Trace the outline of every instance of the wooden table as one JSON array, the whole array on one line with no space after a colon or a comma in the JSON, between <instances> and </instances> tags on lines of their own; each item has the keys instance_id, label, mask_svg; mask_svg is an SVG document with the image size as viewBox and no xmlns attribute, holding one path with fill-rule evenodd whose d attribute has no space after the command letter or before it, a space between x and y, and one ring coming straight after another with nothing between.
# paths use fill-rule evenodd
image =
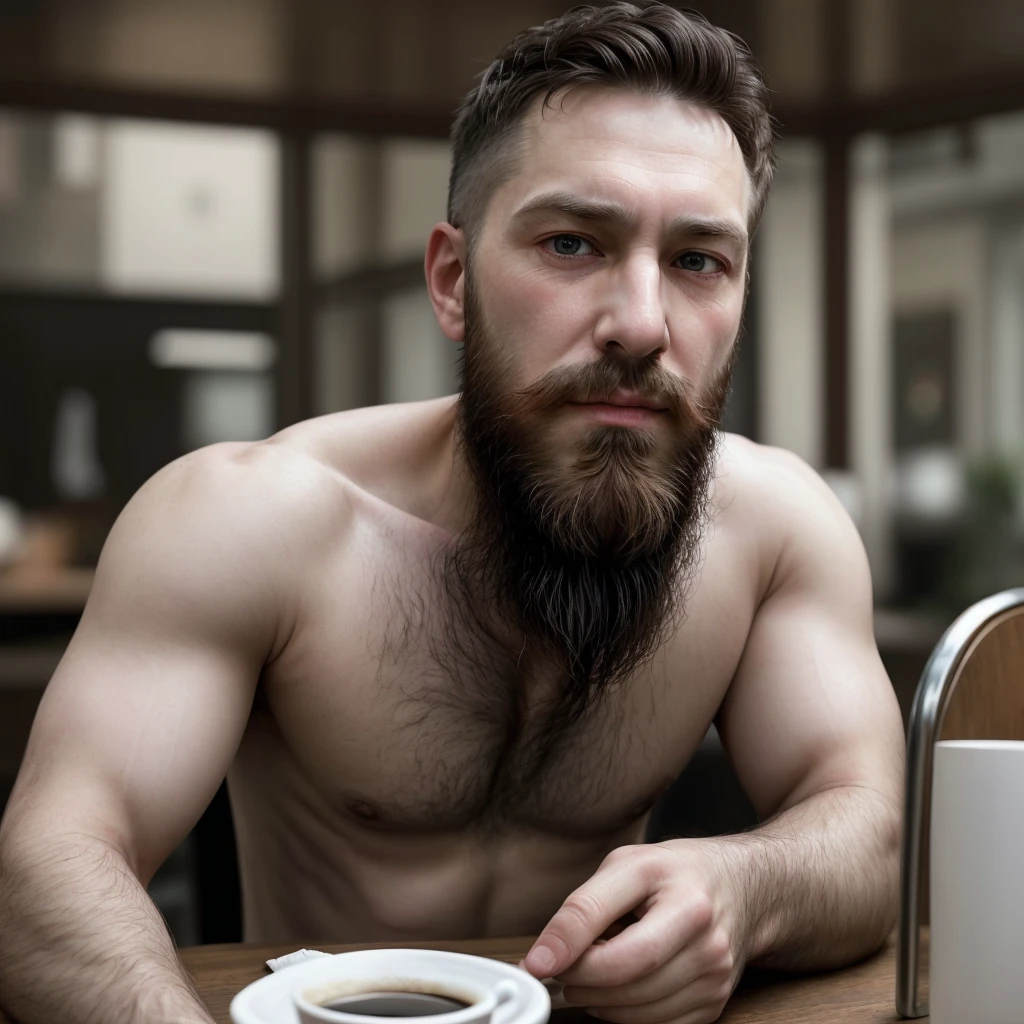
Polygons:
<instances>
[{"instance_id":1,"label":"wooden table","mask_svg":"<svg viewBox=\"0 0 1024 1024\"><path fill-rule=\"evenodd\" d=\"M720 1019L721 1024L893 1024L899 1020L895 1011L895 946L891 944L879 954L856 966L839 971L800 977L749 971ZM291 951L297 946L259 946L242 944L185 948L180 952L217 1024L229 1024L228 1008L232 997L242 988L268 973L264 961ZM518 964L531 945L530 938L514 939L493 939L456 942L406 943L402 945L467 952ZM551 1024L593 1024L594 1019L577 1010L559 1010L554 1012ZM309 948L340 952L373 947L311 944Z\"/></svg>"}]
</instances>

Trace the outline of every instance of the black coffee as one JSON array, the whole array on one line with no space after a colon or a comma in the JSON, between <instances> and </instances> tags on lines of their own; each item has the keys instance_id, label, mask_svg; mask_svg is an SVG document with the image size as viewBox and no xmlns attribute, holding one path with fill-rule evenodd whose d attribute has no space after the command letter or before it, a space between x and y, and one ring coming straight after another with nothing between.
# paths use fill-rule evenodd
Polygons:
<instances>
[{"instance_id":1,"label":"black coffee","mask_svg":"<svg viewBox=\"0 0 1024 1024\"><path fill-rule=\"evenodd\" d=\"M430 1016L450 1013L465 1009L473 1004L454 997L422 992L401 991L360 993L337 997L323 1004L324 1008L347 1013L382 1018Z\"/></svg>"}]
</instances>

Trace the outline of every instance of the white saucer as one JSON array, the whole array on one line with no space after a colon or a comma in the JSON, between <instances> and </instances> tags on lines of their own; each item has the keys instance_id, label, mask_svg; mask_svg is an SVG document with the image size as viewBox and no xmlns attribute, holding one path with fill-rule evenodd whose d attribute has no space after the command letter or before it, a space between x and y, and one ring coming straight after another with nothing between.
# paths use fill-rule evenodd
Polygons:
<instances>
[{"instance_id":1,"label":"white saucer","mask_svg":"<svg viewBox=\"0 0 1024 1024\"><path fill-rule=\"evenodd\" d=\"M360 957L361 951L313 959L281 970L251 983L234 997L230 1005L230 1016L234 1024L299 1024L299 1018L291 997L293 989L307 981L323 976L326 965L341 958ZM511 979L521 989L522 1009L512 1024L547 1024L551 1009L551 1000L548 992L542 983L518 967L488 958L446 952L439 955L438 971L443 974L445 962L449 964L454 957L473 962L477 971L486 970L496 981ZM418 960L436 951L416 950Z\"/></svg>"}]
</instances>

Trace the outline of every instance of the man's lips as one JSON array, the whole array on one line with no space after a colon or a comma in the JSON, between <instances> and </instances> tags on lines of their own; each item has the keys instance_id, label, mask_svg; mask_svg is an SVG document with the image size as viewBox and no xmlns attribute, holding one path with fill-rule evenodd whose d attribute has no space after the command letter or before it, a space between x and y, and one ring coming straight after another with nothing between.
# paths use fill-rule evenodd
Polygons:
<instances>
[{"instance_id":1,"label":"man's lips","mask_svg":"<svg viewBox=\"0 0 1024 1024\"><path fill-rule=\"evenodd\" d=\"M627 409L641 409L656 412L665 411L665 405L656 399L646 397L637 393L623 392L616 392L609 396L572 401L570 404L585 406L609 406Z\"/></svg>"},{"instance_id":2,"label":"man's lips","mask_svg":"<svg viewBox=\"0 0 1024 1024\"><path fill-rule=\"evenodd\" d=\"M616 393L611 396L569 403L596 422L611 426L628 427L643 427L665 412L665 408L656 401L639 395Z\"/></svg>"}]
</instances>

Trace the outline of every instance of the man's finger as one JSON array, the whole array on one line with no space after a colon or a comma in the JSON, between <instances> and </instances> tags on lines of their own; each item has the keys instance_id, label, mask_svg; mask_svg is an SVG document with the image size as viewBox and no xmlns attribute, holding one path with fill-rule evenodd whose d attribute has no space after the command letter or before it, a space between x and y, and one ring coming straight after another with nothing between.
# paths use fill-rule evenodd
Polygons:
<instances>
[{"instance_id":1,"label":"man's finger","mask_svg":"<svg viewBox=\"0 0 1024 1024\"><path fill-rule=\"evenodd\" d=\"M560 974L559 979L564 985L576 987L605 987L625 985L649 976L686 948L707 929L711 922L711 910L707 902L694 900L676 905L664 901L656 902L640 920L603 944L594 945L579 956L573 966Z\"/></svg>"},{"instance_id":2,"label":"man's finger","mask_svg":"<svg viewBox=\"0 0 1024 1024\"><path fill-rule=\"evenodd\" d=\"M567 970L614 922L643 903L651 893L644 872L636 870L636 866L621 862L614 865L604 864L590 880L570 895L542 932L527 955L525 964L530 973L539 978L551 977Z\"/></svg>"},{"instance_id":3,"label":"man's finger","mask_svg":"<svg viewBox=\"0 0 1024 1024\"><path fill-rule=\"evenodd\" d=\"M563 992L565 1000L572 1005L582 1007L608 1007L642 1005L660 1000L696 981L706 973L706 960L693 945L685 947L652 973L634 980L617 984L588 986L564 983ZM589 957L588 952L571 973L582 969L583 962Z\"/></svg>"}]
</instances>

